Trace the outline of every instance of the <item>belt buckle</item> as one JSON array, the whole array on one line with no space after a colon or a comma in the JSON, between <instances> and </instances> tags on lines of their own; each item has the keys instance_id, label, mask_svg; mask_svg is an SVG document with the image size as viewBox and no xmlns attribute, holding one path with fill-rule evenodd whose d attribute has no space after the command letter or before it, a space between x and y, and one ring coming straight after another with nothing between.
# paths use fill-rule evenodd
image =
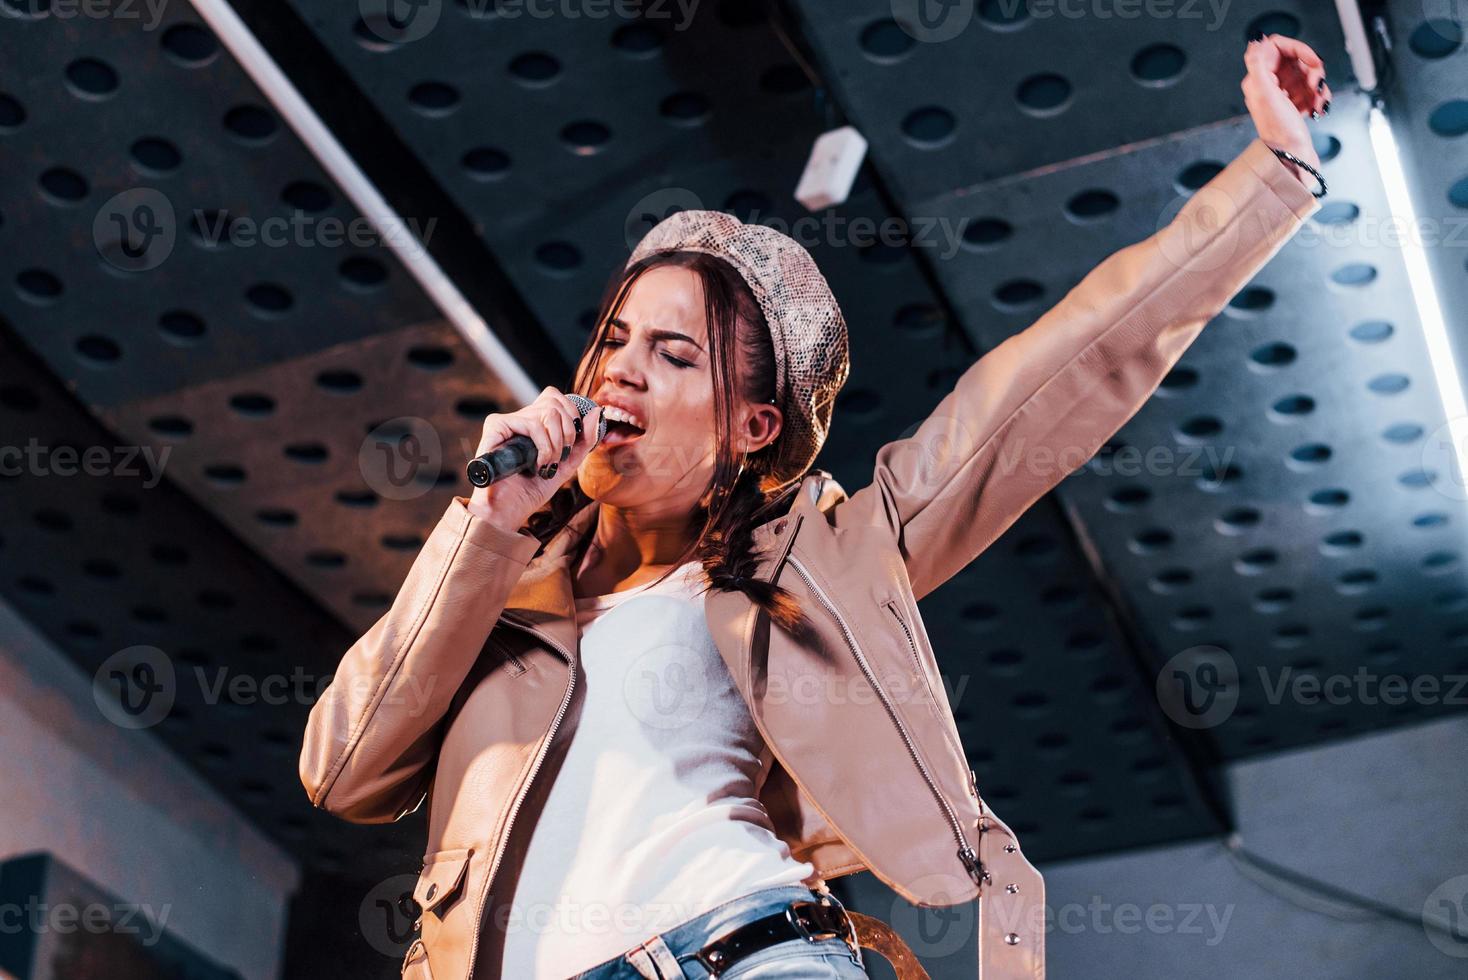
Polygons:
<instances>
[{"instance_id":1,"label":"belt buckle","mask_svg":"<svg viewBox=\"0 0 1468 980\"><path fill-rule=\"evenodd\" d=\"M823 938L840 937L855 954L860 949L853 922L840 904L828 895L823 895L820 902L807 902L793 903L785 909L786 918L801 936L811 943ZM841 915L842 925L841 930L823 931L819 937L811 932L796 913L797 905L808 905L836 910Z\"/></svg>"}]
</instances>

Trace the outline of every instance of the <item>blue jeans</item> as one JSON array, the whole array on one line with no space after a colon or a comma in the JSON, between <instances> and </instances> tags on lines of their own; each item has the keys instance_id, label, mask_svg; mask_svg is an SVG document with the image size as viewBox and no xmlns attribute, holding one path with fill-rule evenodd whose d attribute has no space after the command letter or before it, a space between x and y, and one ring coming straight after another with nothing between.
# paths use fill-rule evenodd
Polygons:
<instances>
[{"instance_id":1,"label":"blue jeans","mask_svg":"<svg viewBox=\"0 0 1468 980\"><path fill-rule=\"evenodd\" d=\"M678 980L700 980L711 975L694 955L702 946L739 926L785 908L792 901L820 901L822 896L802 884L769 887L727 902L645 941L641 945L578 974L573 980ZM733 963L720 974L720 980L785 980L789 978L826 978L832 980L867 978L859 949L854 951L840 936L814 940L797 937L764 948ZM833 894L824 898L840 907Z\"/></svg>"}]
</instances>

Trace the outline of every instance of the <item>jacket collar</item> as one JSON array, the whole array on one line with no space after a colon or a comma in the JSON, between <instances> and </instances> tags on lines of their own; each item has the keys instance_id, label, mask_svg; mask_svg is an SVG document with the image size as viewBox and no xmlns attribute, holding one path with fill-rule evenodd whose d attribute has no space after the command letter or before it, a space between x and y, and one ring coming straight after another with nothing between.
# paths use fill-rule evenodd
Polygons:
<instances>
[{"instance_id":1,"label":"jacket collar","mask_svg":"<svg viewBox=\"0 0 1468 980\"><path fill-rule=\"evenodd\" d=\"M571 564L578 542L595 528L600 505L593 501L576 513L529 564L506 602L505 611L512 619L544 633L574 659L579 656L579 632L575 618L573 571ZM826 471L815 470L804 478L791 509L810 507L823 510L846 495ZM708 591L706 602L712 627L716 622L723 626L748 601L742 594ZM760 525L752 533L752 545L757 550L765 550L776 536L775 527L783 520L778 518Z\"/></svg>"}]
</instances>

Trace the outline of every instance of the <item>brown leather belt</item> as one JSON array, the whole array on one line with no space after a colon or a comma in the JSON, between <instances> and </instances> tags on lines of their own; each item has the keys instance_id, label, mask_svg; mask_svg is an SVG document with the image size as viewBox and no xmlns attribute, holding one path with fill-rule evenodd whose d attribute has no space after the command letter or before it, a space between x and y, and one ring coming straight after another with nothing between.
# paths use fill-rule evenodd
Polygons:
<instances>
[{"instance_id":1,"label":"brown leather belt","mask_svg":"<svg viewBox=\"0 0 1468 980\"><path fill-rule=\"evenodd\" d=\"M800 937L812 942L834 937L843 938L854 953L858 950L855 928L844 909L840 905L808 901L795 901L781 911L772 913L735 928L700 948L694 956L714 978L737 962L758 951L779 943Z\"/></svg>"}]
</instances>

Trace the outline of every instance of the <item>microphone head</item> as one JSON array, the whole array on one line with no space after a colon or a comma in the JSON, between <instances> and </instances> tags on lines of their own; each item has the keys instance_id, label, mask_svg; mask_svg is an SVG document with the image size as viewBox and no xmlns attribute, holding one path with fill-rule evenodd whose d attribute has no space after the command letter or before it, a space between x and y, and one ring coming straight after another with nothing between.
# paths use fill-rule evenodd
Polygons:
<instances>
[{"instance_id":1,"label":"microphone head","mask_svg":"<svg viewBox=\"0 0 1468 980\"><path fill-rule=\"evenodd\" d=\"M584 417L597 408L596 403L580 394L570 393L566 396L575 404L581 417ZM608 425L604 415L600 420L593 447L601 441L606 434Z\"/></svg>"}]
</instances>

